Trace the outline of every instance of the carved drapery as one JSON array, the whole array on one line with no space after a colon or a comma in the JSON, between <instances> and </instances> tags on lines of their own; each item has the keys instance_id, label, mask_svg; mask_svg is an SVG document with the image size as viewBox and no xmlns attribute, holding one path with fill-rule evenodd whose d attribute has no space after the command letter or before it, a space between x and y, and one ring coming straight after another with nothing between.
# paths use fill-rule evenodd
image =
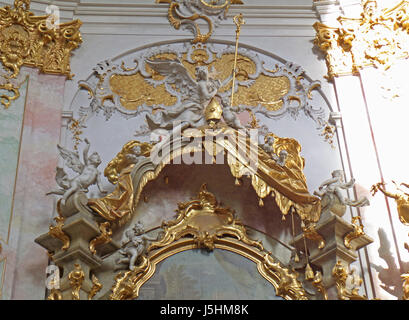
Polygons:
<instances>
[{"instance_id":1,"label":"carved drapery","mask_svg":"<svg viewBox=\"0 0 409 320\"><path fill-rule=\"evenodd\" d=\"M296 140L288 138L281 138L275 135L274 151L278 153L282 150L286 150L289 155L285 167L280 166L263 150L259 147L248 137L229 127L222 126L214 131L206 127L201 130L187 129L183 131L179 142L173 138L169 145L161 144L159 149L165 152L157 159L153 159L156 165L151 160L153 156L148 153L135 165L130 165L121 171L126 164L125 155L129 145L138 144L137 140L129 142L119 154L116 159L112 160L105 173L112 182L118 181L117 187L112 193L101 199L90 199L88 204L95 211L109 221L119 221L130 216L138 202L143 189L149 181L156 179L164 167L171 163L175 159L185 154L204 151L212 157L217 157L226 153L227 163L233 176L238 180L247 174L250 178L253 187L260 200L270 195L274 198L275 202L283 215L288 215L292 206L302 219L313 223L319 221L321 205L318 198L309 194L306 183L306 179L303 173L304 160L300 155L301 147ZM186 143L186 137L191 141L200 141L195 147ZM246 153L250 156L248 160L243 157ZM246 150L252 150L249 154Z\"/></svg>"}]
</instances>

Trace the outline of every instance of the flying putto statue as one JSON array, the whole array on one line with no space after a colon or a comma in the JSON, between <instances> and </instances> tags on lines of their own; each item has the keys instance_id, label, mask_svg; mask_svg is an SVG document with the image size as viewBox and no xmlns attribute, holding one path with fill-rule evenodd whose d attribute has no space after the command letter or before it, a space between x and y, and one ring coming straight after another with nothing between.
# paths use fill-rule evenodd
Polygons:
<instances>
[{"instance_id":1,"label":"flying putto statue","mask_svg":"<svg viewBox=\"0 0 409 320\"><path fill-rule=\"evenodd\" d=\"M88 187L94 184L97 184L99 191L104 194L108 192L102 189L101 174L97 168L101 163L101 158L97 152L92 153L88 158L88 153L90 146L88 139L84 139L86 146L83 152L83 159L84 163L81 162L78 153L73 151L68 150L58 145L57 146L61 156L63 158L66 165L68 167L78 174L75 178L70 179L64 169L59 167L56 168L56 182L61 188L61 189L48 192L47 195L54 194L63 196L62 200L63 204L73 194L78 191L88 192Z\"/></svg>"},{"instance_id":2,"label":"flying putto statue","mask_svg":"<svg viewBox=\"0 0 409 320\"><path fill-rule=\"evenodd\" d=\"M213 79L209 74L209 69L205 66L197 66L195 72L195 79L193 79L182 62L177 60L146 60L147 64L154 70L160 74L166 76L164 80L167 87L172 86L179 91L182 98L180 103L168 109L159 112L154 115L147 115L146 119L150 130L163 129L170 130L174 127L174 123L188 123L191 127L196 128L205 125L206 121L204 115L204 110L216 96L220 88L224 87L227 83L231 81L231 77L228 77L223 83L219 80ZM227 124L237 129L243 128L238 120L236 115L222 98L218 97L223 105L223 117Z\"/></svg>"}]
</instances>

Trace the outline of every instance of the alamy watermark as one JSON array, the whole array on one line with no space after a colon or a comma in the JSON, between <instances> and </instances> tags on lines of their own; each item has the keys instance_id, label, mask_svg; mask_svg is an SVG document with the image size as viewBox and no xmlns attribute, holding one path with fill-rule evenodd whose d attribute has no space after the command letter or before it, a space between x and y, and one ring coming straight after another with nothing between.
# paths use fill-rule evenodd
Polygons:
<instances>
[{"instance_id":1,"label":"alamy watermark","mask_svg":"<svg viewBox=\"0 0 409 320\"><path fill-rule=\"evenodd\" d=\"M220 130L220 133L214 133L218 130L208 129L203 130L190 128L187 134L182 134L183 129L183 125L178 125L169 133L165 133L159 134L154 131L151 135L151 141L157 142L151 152L150 160L156 165L160 164L171 157L173 164L225 164L226 158L229 163L238 161L251 171L256 172L258 167L258 152L259 130L255 129L241 129L233 131L226 131ZM184 152L179 152L183 149Z\"/></svg>"},{"instance_id":2,"label":"alamy watermark","mask_svg":"<svg viewBox=\"0 0 409 320\"><path fill-rule=\"evenodd\" d=\"M46 10L47 15L49 15L46 20L46 27L51 30L55 30L59 28L60 22L60 10L58 6L54 5L49 5L50 6L47 6L45 12Z\"/></svg>"},{"instance_id":3,"label":"alamy watermark","mask_svg":"<svg viewBox=\"0 0 409 320\"><path fill-rule=\"evenodd\" d=\"M57 265L49 265L48 267L47 265L46 272L47 277L46 280L46 288L50 290L56 289L60 289L60 271Z\"/></svg>"}]
</instances>

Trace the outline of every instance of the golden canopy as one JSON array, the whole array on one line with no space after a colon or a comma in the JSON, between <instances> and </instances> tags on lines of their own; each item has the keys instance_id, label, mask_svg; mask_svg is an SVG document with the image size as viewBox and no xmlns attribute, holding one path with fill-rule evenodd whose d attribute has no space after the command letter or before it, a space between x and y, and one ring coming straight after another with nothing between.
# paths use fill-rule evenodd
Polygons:
<instances>
[{"instance_id":1,"label":"golden canopy","mask_svg":"<svg viewBox=\"0 0 409 320\"><path fill-rule=\"evenodd\" d=\"M273 134L268 134L275 138L273 147L275 153L279 154L281 150L287 150L288 156L285 165L281 166L253 140L245 133L224 125L219 125L213 128L206 126L200 129L187 129L182 132L179 138L173 138L167 145L161 144L162 157L153 159L159 145L152 145L135 141L131 141L125 145L120 153L109 164L104 172L109 181L117 185L112 193L103 198L89 200L88 205L105 219L114 222L119 222L131 215L139 200L142 191L148 182L157 178L164 167L173 162L177 157L198 152L204 152L213 157L213 163L221 154L226 159L232 174L236 179L236 183L244 176L248 176L260 200L260 205L264 205L262 200L271 194L283 215L289 214L291 207L297 212L301 219L311 222L317 222L320 216L321 206L319 198L312 196L307 189L306 179L303 173L304 161L300 154L302 146L293 138L281 138ZM139 145L141 156L135 165L126 156L132 153L132 148Z\"/></svg>"}]
</instances>

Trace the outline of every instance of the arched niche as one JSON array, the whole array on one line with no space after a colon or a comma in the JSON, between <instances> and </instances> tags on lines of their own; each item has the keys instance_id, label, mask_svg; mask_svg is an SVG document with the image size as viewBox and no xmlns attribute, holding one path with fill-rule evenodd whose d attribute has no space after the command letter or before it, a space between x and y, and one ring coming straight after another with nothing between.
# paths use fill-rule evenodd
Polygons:
<instances>
[{"instance_id":1,"label":"arched niche","mask_svg":"<svg viewBox=\"0 0 409 320\"><path fill-rule=\"evenodd\" d=\"M68 146L77 145L86 136L102 157L101 167L105 167L120 149L124 145L131 139L137 139L145 142L149 140L149 132L145 130L145 115L158 108L165 108L181 99L176 92L168 93L173 90L161 82L162 78L153 79L144 61L149 58L178 58L192 71L195 65L203 64L215 69L222 78L226 77L234 50L234 43L226 41L210 41L205 46L193 45L187 40L154 43L128 51L114 58L109 58L96 66L88 78L79 82L79 89L65 115L69 121L63 136L64 144ZM261 125L266 125L270 131L282 137L291 137L297 139L303 147L303 155L306 160L305 171L309 188L315 188L326 178L331 170L343 167L340 152L336 147L337 142L335 137L335 149L322 137L322 132L332 108L320 87L319 81L312 80L301 66L258 48L240 44L239 57L243 67L243 76L238 76L239 107L243 110L241 120L250 121L245 109L251 110L255 114ZM90 187L90 197L99 196L95 187ZM227 88L222 94L229 95ZM72 122L77 125L71 127Z\"/></svg>"}]
</instances>

